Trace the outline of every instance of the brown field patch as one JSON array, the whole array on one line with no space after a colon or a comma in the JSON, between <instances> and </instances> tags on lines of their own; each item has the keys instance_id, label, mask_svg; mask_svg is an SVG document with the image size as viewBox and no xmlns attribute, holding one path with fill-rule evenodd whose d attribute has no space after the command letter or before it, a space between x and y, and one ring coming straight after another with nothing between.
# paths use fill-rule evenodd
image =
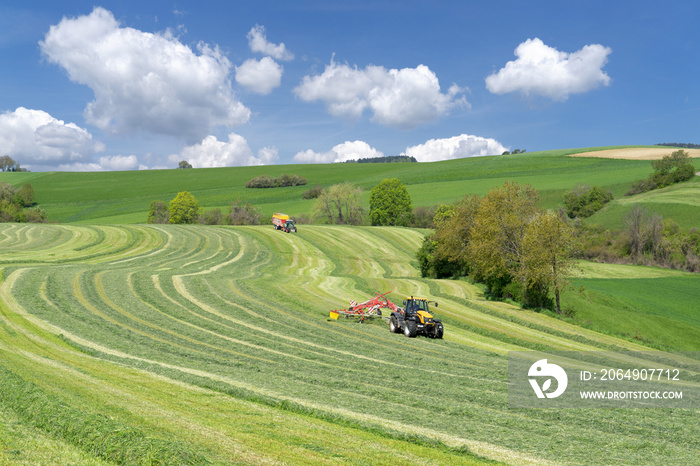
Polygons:
<instances>
[{"instance_id":1,"label":"brown field patch","mask_svg":"<svg viewBox=\"0 0 700 466\"><path fill-rule=\"evenodd\" d=\"M680 149L668 147L655 147L653 148L628 148L612 149L572 154L571 157L586 157L609 158L619 159L642 160L655 160L663 158L662 157ZM700 158L700 149L682 149L694 158Z\"/></svg>"}]
</instances>

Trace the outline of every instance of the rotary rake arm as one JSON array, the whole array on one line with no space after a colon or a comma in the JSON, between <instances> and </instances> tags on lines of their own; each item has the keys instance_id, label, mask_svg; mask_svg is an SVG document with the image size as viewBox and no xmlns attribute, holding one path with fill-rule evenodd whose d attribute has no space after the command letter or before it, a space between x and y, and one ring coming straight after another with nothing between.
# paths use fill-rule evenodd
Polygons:
<instances>
[{"instance_id":1,"label":"rotary rake arm","mask_svg":"<svg viewBox=\"0 0 700 466\"><path fill-rule=\"evenodd\" d=\"M361 323L363 323L366 317L378 316L382 316L381 308L388 308L395 312L403 312L403 309L392 302L385 296L391 292L390 291L383 294L375 293L375 297L359 304L352 300L348 309L340 309L330 311L330 317L337 320L340 315L344 315L346 318L355 317L359 317Z\"/></svg>"}]
</instances>

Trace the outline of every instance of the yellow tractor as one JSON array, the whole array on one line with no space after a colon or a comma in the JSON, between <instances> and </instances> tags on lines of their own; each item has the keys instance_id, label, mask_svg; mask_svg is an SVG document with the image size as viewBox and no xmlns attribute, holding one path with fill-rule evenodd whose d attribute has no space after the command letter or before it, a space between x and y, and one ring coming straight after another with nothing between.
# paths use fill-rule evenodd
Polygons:
<instances>
[{"instance_id":1,"label":"yellow tractor","mask_svg":"<svg viewBox=\"0 0 700 466\"><path fill-rule=\"evenodd\" d=\"M403 301L404 308L392 312L390 318L390 331L394 333L399 333L403 332L406 337L413 338L420 334L431 338L443 339L444 328L441 320L434 317L429 311L429 304L433 302L436 308L439 304L435 301L429 301L425 298L417 298L412 296Z\"/></svg>"}]
</instances>

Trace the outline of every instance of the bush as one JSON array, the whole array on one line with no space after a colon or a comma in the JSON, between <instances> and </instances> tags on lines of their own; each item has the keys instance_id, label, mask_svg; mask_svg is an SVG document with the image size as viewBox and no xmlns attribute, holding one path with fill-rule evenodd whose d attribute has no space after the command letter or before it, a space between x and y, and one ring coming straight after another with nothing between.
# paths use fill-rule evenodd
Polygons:
<instances>
[{"instance_id":1,"label":"bush","mask_svg":"<svg viewBox=\"0 0 700 466\"><path fill-rule=\"evenodd\" d=\"M655 182L651 178L645 179L635 181L630 188L625 194L625 196L630 196L643 193L654 189L657 187Z\"/></svg>"},{"instance_id":2,"label":"bush","mask_svg":"<svg viewBox=\"0 0 700 466\"><path fill-rule=\"evenodd\" d=\"M47 216L44 210L37 208L33 208L35 209L30 209L26 211L26 221L29 223L43 223L47 222Z\"/></svg>"},{"instance_id":3,"label":"bush","mask_svg":"<svg viewBox=\"0 0 700 466\"><path fill-rule=\"evenodd\" d=\"M284 174L279 177L274 177L267 175L261 175L248 181L245 186L248 188L264 188L287 187L307 184L307 180L296 175L288 175Z\"/></svg>"},{"instance_id":4,"label":"bush","mask_svg":"<svg viewBox=\"0 0 700 466\"><path fill-rule=\"evenodd\" d=\"M218 225L222 224L223 215L220 209L217 208L210 210L201 215L199 220L201 224L210 225Z\"/></svg>"},{"instance_id":5,"label":"bush","mask_svg":"<svg viewBox=\"0 0 700 466\"><path fill-rule=\"evenodd\" d=\"M266 175L262 175L252 179L246 183L246 188L271 188L275 187L276 178Z\"/></svg>"},{"instance_id":6,"label":"bush","mask_svg":"<svg viewBox=\"0 0 700 466\"><path fill-rule=\"evenodd\" d=\"M438 206L432 206L428 207L424 206L420 206L413 209L413 219L409 226L416 228L435 228L434 219Z\"/></svg>"},{"instance_id":7,"label":"bush","mask_svg":"<svg viewBox=\"0 0 700 466\"><path fill-rule=\"evenodd\" d=\"M629 196L652 190L652 189L661 188L677 183L689 180L695 175L695 168L688 153L682 150L678 150L669 155L665 156L661 159L652 161L651 164L654 171L647 180L639 180L634 183L625 196Z\"/></svg>"},{"instance_id":8,"label":"bush","mask_svg":"<svg viewBox=\"0 0 700 466\"><path fill-rule=\"evenodd\" d=\"M586 218L591 216L614 198L611 191L605 191L601 186L595 186L591 187L583 184L579 184L573 189L567 192L565 196L566 213L571 218Z\"/></svg>"},{"instance_id":9,"label":"bush","mask_svg":"<svg viewBox=\"0 0 700 466\"><path fill-rule=\"evenodd\" d=\"M34 192L33 187L29 184L25 184L16 189L12 184L2 182L0 185L0 222L17 222L19 223L30 222L34 223L46 221L46 215L44 211L30 213L24 210L24 208L34 205Z\"/></svg>"},{"instance_id":10,"label":"bush","mask_svg":"<svg viewBox=\"0 0 700 466\"><path fill-rule=\"evenodd\" d=\"M147 223L152 224L164 224L169 223L170 215L168 207L163 201L156 200L151 202L147 219Z\"/></svg>"},{"instance_id":11,"label":"bush","mask_svg":"<svg viewBox=\"0 0 700 466\"><path fill-rule=\"evenodd\" d=\"M231 203L226 220L228 225L259 225L260 223L261 214L260 209L248 202L243 203L243 200L237 200Z\"/></svg>"},{"instance_id":12,"label":"bush","mask_svg":"<svg viewBox=\"0 0 700 466\"><path fill-rule=\"evenodd\" d=\"M310 189L306 191L302 194L302 199L315 199L319 197L323 191L323 189L320 185L316 185L315 187Z\"/></svg>"}]
</instances>

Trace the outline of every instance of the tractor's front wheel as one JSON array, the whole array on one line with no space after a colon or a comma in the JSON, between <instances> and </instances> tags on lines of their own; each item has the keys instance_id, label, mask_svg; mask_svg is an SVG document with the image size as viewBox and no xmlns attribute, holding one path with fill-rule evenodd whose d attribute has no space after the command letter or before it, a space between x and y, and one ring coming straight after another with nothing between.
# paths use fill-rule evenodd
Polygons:
<instances>
[{"instance_id":1,"label":"tractor's front wheel","mask_svg":"<svg viewBox=\"0 0 700 466\"><path fill-rule=\"evenodd\" d=\"M415 338L417 333L417 325L415 321L405 321L404 324L404 332L405 336L411 338Z\"/></svg>"},{"instance_id":2,"label":"tractor's front wheel","mask_svg":"<svg viewBox=\"0 0 700 466\"><path fill-rule=\"evenodd\" d=\"M444 329L442 325L440 324L436 326L435 333L435 338L440 339L442 339L444 334Z\"/></svg>"}]
</instances>

